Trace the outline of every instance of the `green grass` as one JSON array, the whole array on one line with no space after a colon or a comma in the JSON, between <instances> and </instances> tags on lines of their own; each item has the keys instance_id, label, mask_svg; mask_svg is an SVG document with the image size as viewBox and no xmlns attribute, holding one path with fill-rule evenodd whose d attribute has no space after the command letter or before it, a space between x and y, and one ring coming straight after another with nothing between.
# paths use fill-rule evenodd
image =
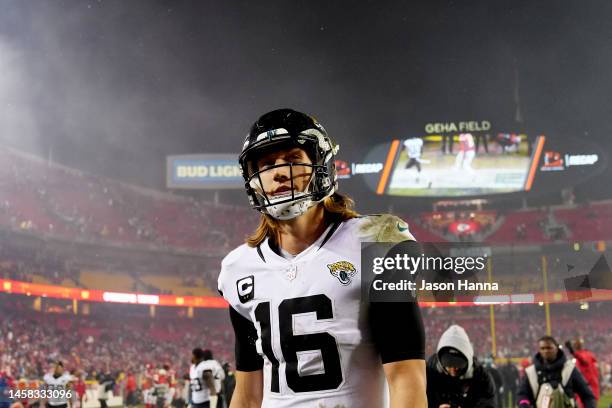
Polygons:
<instances>
[{"instance_id":1,"label":"green grass","mask_svg":"<svg viewBox=\"0 0 612 408\"><path fill-rule=\"evenodd\" d=\"M612 393L609 393L605 395L602 395L600 399L598 404L598 408L607 408L612 405Z\"/></svg>"}]
</instances>

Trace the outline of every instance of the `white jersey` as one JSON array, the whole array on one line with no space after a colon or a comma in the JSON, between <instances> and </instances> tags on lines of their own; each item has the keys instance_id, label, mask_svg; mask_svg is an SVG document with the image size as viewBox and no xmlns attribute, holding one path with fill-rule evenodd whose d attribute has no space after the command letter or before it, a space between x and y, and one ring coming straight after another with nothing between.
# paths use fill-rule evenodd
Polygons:
<instances>
[{"instance_id":1,"label":"white jersey","mask_svg":"<svg viewBox=\"0 0 612 408\"><path fill-rule=\"evenodd\" d=\"M225 257L219 279L219 290L235 311L254 325L257 333L256 350L263 357L264 391L262 407L336 407L367 408L383 406L383 380L381 360L360 318L362 304L360 266L361 242L385 241L395 242L414 239L408 231L408 225L395 216L383 215L356 218L343 222L330 234L330 227L316 242L293 258L287 259L274 252L266 239L257 249L242 245Z\"/></svg>"},{"instance_id":2,"label":"white jersey","mask_svg":"<svg viewBox=\"0 0 612 408\"><path fill-rule=\"evenodd\" d=\"M220 363L216 360L209 360L209 362L212 367L212 373L214 381L215 386L215 390L218 395L221 391L222 385L222 383L225 378L225 372L222 367Z\"/></svg>"},{"instance_id":3,"label":"white jersey","mask_svg":"<svg viewBox=\"0 0 612 408\"><path fill-rule=\"evenodd\" d=\"M420 158L423 144L423 140L419 138L412 138L405 140L403 143L408 153L409 158Z\"/></svg>"},{"instance_id":4,"label":"white jersey","mask_svg":"<svg viewBox=\"0 0 612 408\"><path fill-rule=\"evenodd\" d=\"M191 364L190 372L191 399L193 403L200 404L210 400L210 391L203 378L204 372L209 371L214 373L214 366L212 363L213 360L208 360L206 361L202 361L196 365Z\"/></svg>"},{"instance_id":5,"label":"white jersey","mask_svg":"<svg viewBox=\"0 0 612 408\"><path fill-rule=\"evenodd\" d=\"M52 373L48 373L42 378L45 383L45 388L49 391L60 391L57 393L53 392L51 396L57 396L57 398L49 398L47 401L48 405L55 406L63 405L68 404L69 397L67 398L69 389L67 386L73 379L72 375L66 373L56 378Z\"/></svg>"},{"instance_id":6,"label":"white jersey","mask_svg":"<svg viewBox=\"0 0 612 408\"><path fill-rule=\"evenodd\" d=\"M142 393L143 393L144 404L148 404L155 405L156 401L156 398L154 394L154 388L151 388L147 389L143 389Z\"/></svg>"}]
</instances>

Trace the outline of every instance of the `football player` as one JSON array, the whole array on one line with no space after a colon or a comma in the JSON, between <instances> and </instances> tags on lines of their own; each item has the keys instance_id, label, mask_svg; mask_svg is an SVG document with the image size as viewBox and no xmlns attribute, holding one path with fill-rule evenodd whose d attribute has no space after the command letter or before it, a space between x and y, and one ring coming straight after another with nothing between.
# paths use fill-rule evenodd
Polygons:
<instances>
[{"instance_id":1,"label":"football player","mask_svg":"<svg viewBox=\"0 0 612 408\"><path fill-rule=\"evenodd\" d=\"M404 169L409 169L414 166L416 166L417 172L416 183L420 182L419 181L419 177L421 172L421 158L423 147L423 139L416 137L411 138L407 139L403 143L409 159Z\"/></svg>"},{"instance_id":2,"label":"football player","mask_svg":"<svg viewBox=\"0 0 612 408\"><path fill-rule=\"evenodd\" d=\"M205 352L200 348L195 348L192 352L190 372L191 404L192 408L210 408L211 404L210 403L211 397L216 395L213 373L213 367L208 360L207 362Z\"/></svg>"},{"instance_id":3,"label":"football player","mask_svg":"<svg viewBox=\"0 0 612 408\"><path fill-rule=\"evenodd\" d=\"M460 147L460 152L457 154L455 162L455 170L463 169L472 174L474 171L471 164L475 156L475 145L473 136L469 133L464 133L459 135Z\"/></svg>"},{"instance_id":4,"label":"football player","mask_svg":"<svg viewBox=\"0 0 612 408\"><path fill-rule=\"evenodd\" d=\"M71 398L69 398L71 385L71 381L73 381L73 377L69 373L65 373L63 363L60 361L56 361L53 373L47 373L43 378L45 385L45 389L53 394L51 398L47 399L47 406L55 408L69 408Z\"/></svg>"},{"instance_id":5,"label":"football player","mask_svg":"<svg viewBox=\"0 0 612 408\"><path fill-rule=\"evenodd\" d=\"M239 160L251 205L262 213L260 224L248 241L224 257L218 282L219 290L230 305L230 316L235 332L236 386L231 403L231 408L254 407L383 407L384 377L388 382L391 407L426 408L424 345L424 333L417 302L367 302L361 297L360 254L362 242L397 242L414 240L405 222L391 215L359 217L352 209L352 200L336 192L337 185L334 160L338 147L318 122L308 115L289 109L280 109L265 114L256 121L245 140Z\"/></svg>"},{"instance_id":6,"label":"football player","mask_svg":"<svg viewBox=\"0 0 612 408\"><path fill-rule=\"evenodd\" d=\"M212 375L215 389L216 399L216 404L213 404L218 408L223 408L224 404L223 400L222 385L225 378L225 373L221 365L218 361L213 358L213 354L211 350L205 349L203 352L203 360L207 362L212 371Z\"/></svg>"}]
</instances>

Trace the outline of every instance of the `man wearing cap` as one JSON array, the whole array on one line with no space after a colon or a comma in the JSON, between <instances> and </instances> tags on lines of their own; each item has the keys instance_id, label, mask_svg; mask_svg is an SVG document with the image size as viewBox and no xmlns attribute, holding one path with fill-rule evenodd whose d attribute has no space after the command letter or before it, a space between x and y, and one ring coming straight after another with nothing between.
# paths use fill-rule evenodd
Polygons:
<instances>
[{"instance_id":1,"label":"man wearing cap","mask_svg":"<svg viewBox=\"0 0 612 408\"><path fill-rule=\"evenodd\" d=\"M429 408L492 408L496 407L494 382L482 365L475 359L473 348L465 330L457 325L452 325L442 334L437 347L437 352L430 357L427 363L427 396Z\"/></svg>"}]
</instances>

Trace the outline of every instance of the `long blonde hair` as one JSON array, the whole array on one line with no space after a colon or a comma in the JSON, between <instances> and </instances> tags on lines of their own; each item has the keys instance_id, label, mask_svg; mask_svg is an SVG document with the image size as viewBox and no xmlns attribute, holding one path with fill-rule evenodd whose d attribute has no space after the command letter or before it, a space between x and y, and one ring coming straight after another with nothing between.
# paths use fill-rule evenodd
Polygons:
<instances>
[{"instance_id":1,"label":"long blonde hair","mask_svg":"<svg viewBox=\"0 0 612 408\"><path fill-rule=\"evenodd\" d=\"M325 199L317 205L323 205L325 213L325 222L329 224L354 218L360 216L353 208L354 202L349 196L337 192ZM249 247L255 247L262 243L268 237L275 240L280 228L280 224L278 220L267 214L261 214L260 222L255 231L245 240Z\"/></svg>"}]
</instances>

